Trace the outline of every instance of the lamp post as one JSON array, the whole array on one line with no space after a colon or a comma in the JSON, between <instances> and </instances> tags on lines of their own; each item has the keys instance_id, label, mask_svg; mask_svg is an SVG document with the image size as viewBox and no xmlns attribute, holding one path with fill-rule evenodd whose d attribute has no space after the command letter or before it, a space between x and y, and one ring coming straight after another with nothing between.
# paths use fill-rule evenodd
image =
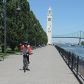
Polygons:
<instances>
[{"instance_id":1,"label":"lamp post","mask_svg":"<svg viewBox=\"0 0 84 84\"><path fill-rule=\"evenodd\" d=\"M7 23L6 14L6 0L3 0L3 12L4 24L4 53L6 53L6 31L7 33L6 28L6 21Z\"/></svg>"},{"instance_id":2,"label":"lamp post","mask_svg":"<svg viewBox=\"0 0 84 84\"><path fill-rule=\"evenodd\" d=\"M22 10L21 9L19 5L18 6L16 9L18 11Z\"/></svg>"},{"instance_id":3,"label":"lamp post","mask_svg":"<svg viewBox=\"0 0 84 84\"><path fill-rule=\"evenodd\" d=\"M36 28L36 23L32 26L35 28L35 32L37 32ZM36 37L37 33L35 35L34 41L35 39L35 48L36 46Z\"/></svg>"}]
</instances>

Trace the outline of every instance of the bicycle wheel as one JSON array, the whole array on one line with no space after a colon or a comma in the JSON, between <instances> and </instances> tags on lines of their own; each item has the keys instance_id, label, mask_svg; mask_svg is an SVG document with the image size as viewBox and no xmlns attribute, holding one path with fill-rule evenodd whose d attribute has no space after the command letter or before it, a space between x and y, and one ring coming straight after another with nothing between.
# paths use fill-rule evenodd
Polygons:
<instances>
[{"instance_id":1,"label":"bicycle wheel","mask_svg":"<svg viewBox=\"0 0 84 84\"><path fill-rule=\"evenodd\" d=\"M23 59L23 69L25 73L28 66L27 58L25 56Z\"/></svg>"}]
</instances>

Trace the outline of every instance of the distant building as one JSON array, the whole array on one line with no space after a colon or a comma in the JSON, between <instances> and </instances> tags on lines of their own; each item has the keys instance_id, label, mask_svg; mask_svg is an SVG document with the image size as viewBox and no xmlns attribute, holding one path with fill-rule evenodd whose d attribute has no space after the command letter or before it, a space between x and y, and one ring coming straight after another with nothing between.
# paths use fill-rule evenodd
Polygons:
<instances>
[{"instance_id":1,"label":"distant building","mask_svg":"<svg viewBox=\"0 0 84 84\"><path fill-rule=\"evenodd\" d=\"M48 9L47 22L47 32L48 40L48 44L52 44L52 12L51 8Z\"/></svg>"}]
</instances>

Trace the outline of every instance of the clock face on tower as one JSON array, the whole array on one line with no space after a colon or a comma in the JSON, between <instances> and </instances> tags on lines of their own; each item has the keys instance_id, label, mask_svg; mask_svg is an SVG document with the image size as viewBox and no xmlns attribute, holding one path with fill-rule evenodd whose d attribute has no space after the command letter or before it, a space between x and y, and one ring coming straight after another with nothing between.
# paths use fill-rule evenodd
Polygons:
<instances>
[{"instance_id":1,"label":"clock face on tower","mask_svg":"<svg viewBox=\"0 0 84 84\"><path fill-rule=\"evenodd\" d=\"M51 18L48 18L48 21L51 21Z\"/></svg>"}]
</instances>

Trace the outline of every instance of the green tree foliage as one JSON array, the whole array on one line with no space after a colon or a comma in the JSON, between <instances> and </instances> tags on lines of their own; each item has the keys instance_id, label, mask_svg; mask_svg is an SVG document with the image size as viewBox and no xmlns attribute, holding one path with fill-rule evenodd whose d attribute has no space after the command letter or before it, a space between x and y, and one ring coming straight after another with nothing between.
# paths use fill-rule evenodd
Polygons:
<instances>
[{"instance_id":1,"label":"green tree foliage","mask_svg":"<svg viewBox=\"0 0 84 84\"><path fill-rule=\"evenodd\" d=\"M26 0L7 0L6 8L7 8L6 12L8 13L6 14L7 20L7 45L11 47L9 48L12 48L13 51L14 49L18 44L22 42L27 41L32 45L35 46L33 45L39 46L37 45L42 45L47 44L47 37L46 33L43 29L41 25L35 16L32 10L30 10L30 6L28 1ZM2 12L3 14L3 4L4 3L0 2L0 13ZM2 19L0 15L0 21L1 23L0 24L0 30L2 26L3 28L3 20ZM1 31L0 33L2 33Z\"/></svg>"},{"instance_id":2,"label":"green tree foliage","mask_svg":"<svg viewBox=\"0 0 84 84\"><path fill-rule=\"evenodd\" d=\"M84 41L83 42L82 40L81 45L84 45Z\"/></svg>"}]
</instances>

